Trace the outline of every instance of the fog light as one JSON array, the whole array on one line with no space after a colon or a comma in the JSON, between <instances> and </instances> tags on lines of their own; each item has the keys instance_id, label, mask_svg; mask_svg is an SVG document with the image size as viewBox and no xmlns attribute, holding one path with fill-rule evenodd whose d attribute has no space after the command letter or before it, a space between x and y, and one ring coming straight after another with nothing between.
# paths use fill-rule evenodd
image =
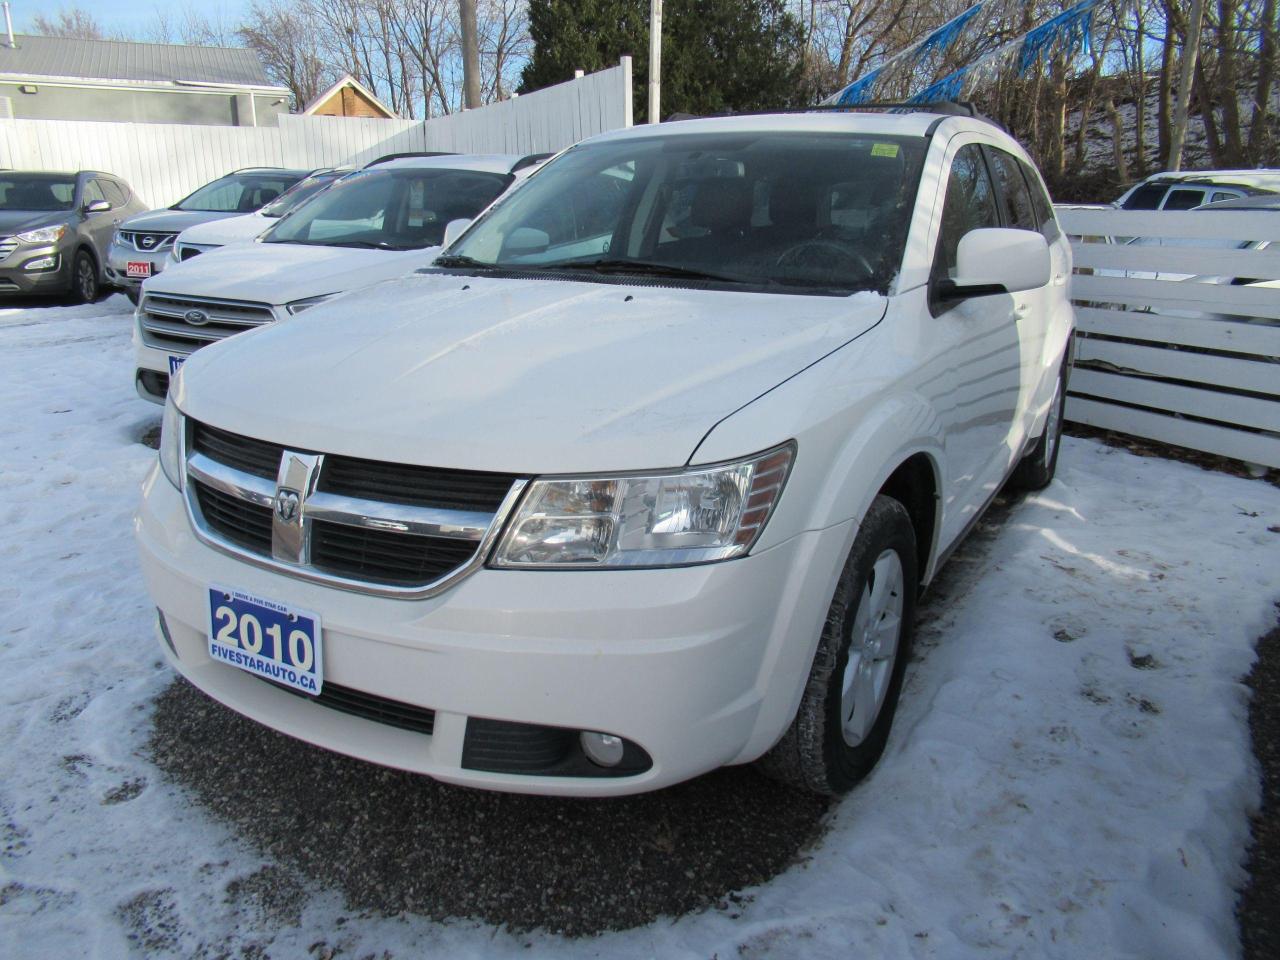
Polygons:
<instances>
[{"instance_id":1,"label":"fog light","mask_svg":"<svg viewBox=\"0 0 1280 960\"><path fill-rule=\"evenodd\" d=\"M613 767L620 763L624 754L624 741L619 737L611 735L593 732L583 732L580 736L580 741L583 751L592 762L602 767Z\"/></svg>"},{"instance_id":2,"label":"fog light","mask_svg":"<svg viewBox=\"0 0 1280 960\"><path fill-rule=\"evenodd\" d=\"M23 264L23 269L29 271L44 271L54 269L58 266L59 261L57 255L50 255L32 259Z\"/></svg>"}]
</instances>

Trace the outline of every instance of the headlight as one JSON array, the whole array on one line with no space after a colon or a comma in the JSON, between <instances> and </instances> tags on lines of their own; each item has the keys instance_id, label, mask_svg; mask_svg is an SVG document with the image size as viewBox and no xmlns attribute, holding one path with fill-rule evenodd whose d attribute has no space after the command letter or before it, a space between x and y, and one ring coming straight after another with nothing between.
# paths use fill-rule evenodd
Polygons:
<instances>
[{"instance_id":1,"label":"headlight","mask_svg":"<svg viewBox=\"0 0 1280 960\"><path fill-rule=\"evenodd\" d=\"M284 309L291 315L295 315L304 311L337 295L336 293L327 294L299 300L286 304Z\"/></svg>"},{"instance_id":2,"label":"headlight","mask_svg":"<svg viewBox=\"0 0 1280 960\"><path fill-rule=\"evenodd\" d=\"M165 475L175 487L182 490L181 435L184 425L184 419L170 395L166 399L158 454L161 467Z\"/></svg>"},{"instance_id":3,"label":"headlight","mask_svg":"<svg viewBox=\"0 0 1280 960\"><path fill-rule=\"evenodd\" d=\"M65 235L67 228L64 224L63 225L42 228L15 235L19 241L30 244L49 243L55 243Z\"/></svg>"},{"instance_id":4,"label":"headlight","mask_svg":"<svg viewBox=\"0 0 1280 960\"><path fill-rule=\"evenodd\" d=\"M781 492L794 458L795 445L789 444L741 461L665 473L606 478L592 477L539 480L532 482L521 506L501 540L492 561L498 567L622 568L675 566L730 559L747 553L762 531Z\"/></svg>"}]
</instances>

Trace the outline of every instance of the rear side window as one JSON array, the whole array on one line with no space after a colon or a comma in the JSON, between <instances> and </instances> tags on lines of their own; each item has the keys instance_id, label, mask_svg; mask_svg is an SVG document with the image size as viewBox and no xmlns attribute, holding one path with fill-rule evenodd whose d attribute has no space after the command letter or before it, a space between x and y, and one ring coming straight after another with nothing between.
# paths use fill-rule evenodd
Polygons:
<instances>
[{"instance_id":1,"label":"rear side window","mask_svg":"<svg viewBox=\"0 0 1280 960\"><path fill-rule=\"evenodd\" d=\"M1122 204L1122 209L1133 210L1157 210L1168 188L1167 183L1147 183L1136 188Z\"/></svg>"},{"instance_id":2,"label":"rear side window","mask_svg":"<svg viewBox=\"0 0 1280 960\"><path fill-rule=\"evenodd\" d=\"M1000 149L989 148L989 155L998 190L1005 207L1008 226L1035 232L1039 231L1039 224L1032 202L1031 195L1015 157Z\"/></svg>"},{"instance_id":3,"label":"rear side window","mask_svg":"<svg viewBox=\"0 0 1280 960\"><path fill-rule=\"evenodd\" d=\"M1178 211L1189 210L1204 203L1204 190L1179 188L1170 191L1162 209Z\"/></svg>"},{"instance_id":4,"label":"rear side window","mask_svg":"<svg viewBox=\"0 0 1280 960\"><path fill-rule=\"evenodd\" d=\"M1243 195L1233 191L1215 191L1212 195L1210 202L1217 202L1237 198Z\"/></svg>"},{"instance_id":5,"label":"rear side window","mask_svg":"<svg viewBox=\"0 0 1280 960\"><path fill-rule=\"evenodd\" d=\"M1000 223L993 186L979 146L972 143L961 148L952 163L946 190L941 229L934 265L935 277L955 278L958 245L962 237L972 230L989 227L998 227Z\"/></svg>"},{"instance_id":6,"label":"rear side window","mask_svg":"<svg viewBox=\"0 0 1280 960\"><path fill-rule=\"evenodd\" d=\"M1046 192L1036 171L1024 161L1019 162L1031 199L1040 232L1051 242L1058 238L1060 231L1050 199Z\"/></svg>"}]
</instances>

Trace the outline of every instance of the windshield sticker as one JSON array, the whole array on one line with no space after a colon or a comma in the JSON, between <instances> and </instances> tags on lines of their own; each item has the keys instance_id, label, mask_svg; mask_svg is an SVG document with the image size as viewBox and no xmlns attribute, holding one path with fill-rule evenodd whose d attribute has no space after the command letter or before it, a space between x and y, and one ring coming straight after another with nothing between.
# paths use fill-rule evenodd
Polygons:
<instances>
[{"instance_id":1,"label":"windshield sticker","mask_svg":"<svg viewBox=\"0 0 1280 960\"><path fill-rule=\"evenodd\" d=\"M876 157L896 158L899 153L899 145L891 143L875 143L872 147L871 156Z\"/></svg>"}]
</instances>

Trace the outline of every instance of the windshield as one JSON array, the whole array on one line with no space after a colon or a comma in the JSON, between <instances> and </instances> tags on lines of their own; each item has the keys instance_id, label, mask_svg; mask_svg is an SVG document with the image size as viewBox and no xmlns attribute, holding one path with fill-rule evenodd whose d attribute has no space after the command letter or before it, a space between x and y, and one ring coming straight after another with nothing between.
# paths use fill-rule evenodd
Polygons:
<instances>
[{"instance_id":1,"label":"windshield","mask_svg":"<svg viewBox=\"0 0 1280 960\"><path fill-rule=\"evenodd\" d=\"M289 173L267 174L233 174L207 184L174 205L173 209L187 211L216 212L252 212L275 200L302 178L298 175Z\"/></svg>"},{"instance_id":2,"label":"windshield","mask_svg":"<svg viewBox=\"0 0 1280 960\"><path fill-rule=\"evenodd\" d=\"M572 269L603 276L648 273L692 280L782 288L787 292L844 293L866 289L886 291L900 264L926 145L922 137L785 132L678 134L580 145L554 160L478 222L438 264L468 268L500 267L517 271Z\"/></svg>"},{"instance_id":3,"label":"windshield","mask_svg":"<svg viewBox=\"0 0 1280 960\"><path fill-rule=\"evenodd\" d=\"M396 170L376 169L349 175L264 234L264 242L366 247L407 250L441 245L445 226L452 220L474 217L505 189L511 179L509 175L438 168L409 168Z\"/></svg>"},{"instance_id":4,"label":"windshield","mask_svg":"<svg viewBox=\"0 0 1280 960\"><path fill-rule=\"evenodd\" d=\"M338 170L308 177L296 184L275 200L264 206L260 212L264 216L270 218L280 218L325 189L344 174Z\"/></svg>"},{"instance_id":5,"label":"windshield","mask_svg":"<svg viewBox=\"0 0 1280 960\"><path fill-rule=\"evenodd\" d=\"M73 206L75 191L75 177L39 175L9 175L0 176L0 210L11 211L57 211L70 210Z\"/></svg>"}]
</instances>

